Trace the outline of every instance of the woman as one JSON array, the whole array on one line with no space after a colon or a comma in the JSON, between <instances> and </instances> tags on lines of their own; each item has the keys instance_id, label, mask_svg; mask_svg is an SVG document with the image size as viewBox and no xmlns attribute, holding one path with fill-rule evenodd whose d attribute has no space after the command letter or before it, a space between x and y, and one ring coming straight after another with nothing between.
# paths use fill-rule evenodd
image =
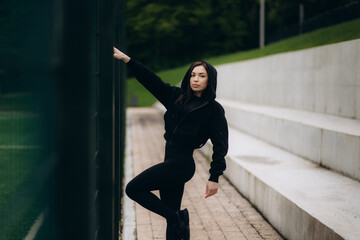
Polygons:
<instances>
[{"instance_id":1,"label":"woman","mask_svg":"<svg viewBox=\"0 0 360 240\"><path fill-rule=\"evenodd\" d=\"M213 66L204 61L199 61L192 64L184 76L181 87L174 87L162 82L160 78L139 62L131 58L114 47L114 57L125 62L136 79L164 105L167 111L164 116L165 124L165 132L164 137L166 141L164 162L160 163L149 168L130 181L126 187L126 194L132 199L144 207L164 217L167 221L166 240L181 239L187 240L190 238L189 219L188 209L180 210L185 183L191 179L195 172L195 164L192 156L194 149L202 147L210 138L213 145L213 152L211 166L209 171L210 176L206 186L205 199L217 193L218 189L218 179L226 167L225 158L228 148L228 129L223 108L215 99L215 95L217 80L217 71ZM160 190L160 199L149 191Z\"/></svg>"}]
</instances>

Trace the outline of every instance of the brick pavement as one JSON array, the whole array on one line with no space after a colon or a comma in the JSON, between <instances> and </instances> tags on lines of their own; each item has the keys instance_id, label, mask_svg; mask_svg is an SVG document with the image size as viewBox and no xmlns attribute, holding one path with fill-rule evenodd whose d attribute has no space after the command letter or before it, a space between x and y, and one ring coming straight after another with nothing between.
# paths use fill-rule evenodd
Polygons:
<instances>
[{"instance_id":1,"label":"brick pavement","mask_svg":"<svg viewBox=\"0 0 360 240\"><path fill-rule=\"evenodd\" d=\"M276 240L282 238L264 219L251 205L224 177L220 177L219 184L219 190L216 195L206 199L204 197L205 188L208 177L209 164L204 156L199 152L195 150L194 157L196 164L196 172L194 176L190 181L186 183L183 199L182 208L188 208L190 215L191 240L239 240L246 239L250 240L263 239ZM164 128L162 116L157 109L151 108L131 108L128 112L130 116L132 136L132 154L134 175L159 162L163 161L165 140L163 138ZM151 212L136 204L136 231L138 240L165 239L166 222L163 218ZM158 191L153 192L158 196Z\"/></svg>"}]
</instances>

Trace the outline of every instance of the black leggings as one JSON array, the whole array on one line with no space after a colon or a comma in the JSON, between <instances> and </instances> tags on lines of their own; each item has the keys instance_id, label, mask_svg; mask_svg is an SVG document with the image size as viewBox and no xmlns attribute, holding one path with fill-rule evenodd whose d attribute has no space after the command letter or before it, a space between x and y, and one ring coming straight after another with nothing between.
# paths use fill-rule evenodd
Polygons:
<instances>
[{"instance_id":1,"label":"black leggings","mask_svg":"<svg viewBox=\"0 0 360 240\"><path fill-rule=\"evenodd\" d=\"M165 217L168 223L176 222L177 218L176 211L180 209L185 183L191 179L195 172L195 164L192 156L193 150L184 150L167 144L165 148L165 157L164 162L155 165L147 169L138 175L127 184L125 192L130 198L149 210ZM159 190L160 194L160 199L149 191Z\"/></svg>"}]
</instances>

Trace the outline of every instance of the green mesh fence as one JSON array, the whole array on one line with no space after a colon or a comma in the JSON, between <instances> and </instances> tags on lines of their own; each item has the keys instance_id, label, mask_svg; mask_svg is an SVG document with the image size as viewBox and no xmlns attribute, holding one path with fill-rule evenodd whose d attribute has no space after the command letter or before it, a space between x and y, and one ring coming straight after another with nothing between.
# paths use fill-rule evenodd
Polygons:
<instances>
[{"instance_id":1,"label":"green mesh fence","mask_svg":"<svg viewBox=\"0 0 360 240\"><path fill-rule=\"evenodd\" d=\"M121 193L122 159L124 147L124 101L125 65L113 60L112 45L124 49L123 16L123 1L82 0L78 1L68 0L0 0L0 240L37 239L65 240L72 239L118 239L121 210Z\"/></svg>"},{"instance_id":2,"label":"green mesh fence","mask_svg":"<svg viewBox=\"0 0 360 240\"><path fill-rule=\"evenodd\" d=\"M48 23L43 21L46 16L41 1L25 2L27 1L1 0L0 5L0 142L0 239L33 239L42 225L48 203L48 189L46 185L51 181L50 176L51 167L48 166L50 162L46 154L45 122L47 117L44 113L45 105L41 96L47 85L43 82L50 77L40 70L45 68L48 61L48 39L45 29Z\"/></svg>"}]
</instances>

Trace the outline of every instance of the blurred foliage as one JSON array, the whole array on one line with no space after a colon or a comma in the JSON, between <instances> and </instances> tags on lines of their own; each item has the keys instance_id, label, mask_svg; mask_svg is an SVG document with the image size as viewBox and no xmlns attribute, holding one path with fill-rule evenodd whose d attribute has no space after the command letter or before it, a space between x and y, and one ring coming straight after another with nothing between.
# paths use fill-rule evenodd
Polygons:
<instances>
[{"instance_id":1,"label":"blurred foliage","mask_svg":"<svg viewBox=\"0 0 360 240\"><path fill-rule=\"evenodd\" d=\"M308 20L322 14L322 13L330 11L339 7L347 5L359 1L357 0L295 0L291 1L285 0L266 0L267 17L266 22L267 34L271 34L291 28L299 24L299 5L303 3L304 11L304 21Z\"/></svg>"},{"instance_id":2,"label":"blurred foliage","mask_svg":"<svg viewBox=\"0 0 360 240\"><path fill-rule=\"evenodd\" d=\"M163 1L159 0L155 1L133 0L127 2L126 23L127 31L128 51L129 55L134 56L143 61L155 70L162 68L167 68L183 64L197 58L222 54L224 52L228 52L245 48L252 38L250 24L246 22L246 16L252 8L256 14L256 2L249 0L225 0L221 1L205 0L179 1L171 0Z\"/></svg>"},{"instance_id":3,"label":"blurred foliage","mask_svg":"<svg viewBox=\"0 0 360 240\"><path fill-rule=\"evenodd\" d=\"M285 52L292 51L314 47L329 44L360 38L360 18L352 21L346 22L333 26L320 29L294 37L286 39L267 45L263 48L259 48L245 51L241 51L216 57L206 58L205 60L216 66L223 64L247 60L271 55ZM128 91L127 102L128 106L133 106L131 103L131 98L137 98L137 106L150 106L156 102L156 99L134 78L129 78L127 84L127 93ZM165 81L173 85L175 85L182 81L182 77L190 65L184 65L184 66L157 72L158 75Z\"/></svg>"},{"instance_id":4,"label":"blurred foliage","mask_svg":"<svg viewBox=\"0 0 360 240\"><path fill-rule=\"evenodd\" d=\"M168 0L155 0L151 1L139 0L127 1L126 18L128 49L128 54L142 61L154 70L166 69L184 64L198 59L251 49L258 47L259 25L259 0L224 0L220 1L210 0L186 0L182 1ZM304 4L305 19L309 19L324 12L353 2L358 0L266 0L266 34L272 34L289 28L299 24L299 7L300 3Z\"/></svg>"}]
</instances>

